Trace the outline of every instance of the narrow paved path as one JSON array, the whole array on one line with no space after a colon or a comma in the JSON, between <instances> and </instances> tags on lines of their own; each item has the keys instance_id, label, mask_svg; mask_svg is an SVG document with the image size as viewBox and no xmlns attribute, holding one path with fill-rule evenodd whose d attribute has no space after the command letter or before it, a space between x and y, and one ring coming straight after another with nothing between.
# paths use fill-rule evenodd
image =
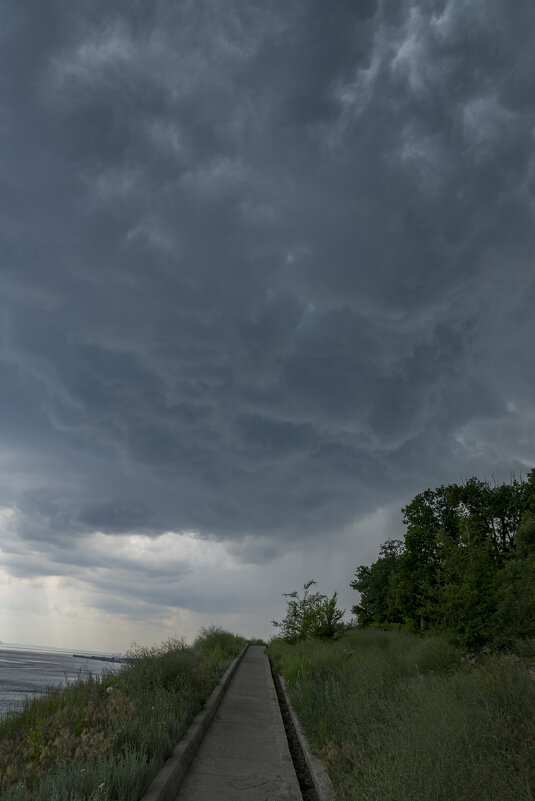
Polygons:
<instances>
[{"instance_id":1,"label":"narrow paved path","mask_svg":"<svg viewBox=\"0 0 535 801\"><path fill-rule=\"evenodd\" d=\"M301 795L289 751L280 711L267 657L262 646L250 646L236 672L215 717L202 742L175 801L301 801Z\"/></svg>"}]
</instances>

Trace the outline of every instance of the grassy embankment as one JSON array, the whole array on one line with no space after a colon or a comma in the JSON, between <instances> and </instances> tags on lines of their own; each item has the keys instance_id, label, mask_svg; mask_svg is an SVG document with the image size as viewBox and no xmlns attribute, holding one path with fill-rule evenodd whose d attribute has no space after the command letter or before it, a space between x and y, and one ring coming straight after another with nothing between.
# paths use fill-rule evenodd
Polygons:
<instances>
[{"instance_id":1,"label":"grassy embankment","mask_svg":"<svg viewBox=\"0 0 535 801\"><path fill-rule=\"evenodd\" d=\"M532 801L535 797L535 682L528 671L535 655L535 642L518 645L517 653L486 655L471 661L463 659L461 651L441 639L369 629L351 631L335 643L309 639L293 646L275 639L267 650L277 670L284 675L293 704L311 743L328 768L339 801L502 801Z\"/></svg>"},{"instance_id":2,"label":"grassy embankment","mask_svg":"<svg viewBox=\"0 0 535 801\"><path fill-rule=\"evenodd\" d=\"M46 695L28 702L21 713L0 722L0 796L7 801L134 801L140 798L165 760L245 642L242 638L216 629L201 632L191 647L178 640L171 640L159 647L135 650L135 658L117 673L109 673L100 678L85 678L65 688L51 691Z\"/></svg>"}]
</instances>

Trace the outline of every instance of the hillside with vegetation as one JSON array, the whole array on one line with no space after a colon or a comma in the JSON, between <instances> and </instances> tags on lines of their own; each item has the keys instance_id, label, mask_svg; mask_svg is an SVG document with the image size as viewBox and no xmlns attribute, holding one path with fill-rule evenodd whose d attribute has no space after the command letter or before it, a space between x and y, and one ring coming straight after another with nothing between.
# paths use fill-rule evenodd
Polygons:
<instances>
[{"instance_id":1,"label":"hillside with vegetation","mask_svg":"<svg viewBox=\"0 0 535 801\"><path fill-rule=\"evenodd\" d=\"M315 581L305 583L303 593L287 593L285 619L275 623L281 635L270 642L268 652L276 670L284 675L293 705L314 748L323 760L332 779L338 801L531 801L535 798L535 572L535 473L533 469L525 479L499 485L474 478L420 493L403 509L406 531L403 539L387 539L373 564L358 566L351 586L360 593L351 625L344 624L335 593L331 598L310 590Z\"/></svg>"},{"instance_id":2,"label":"hillside with vegetation","mask_svg":"<svg viewBox=\"0 0 535 801\"><path fill-rule=\"evenodd\" d=\"M535 682L529 671L535 657L535 644L526 642L507 653L496 653L467 658L461 649L440 637L365 628L346 632L336 640L308 638L291 645L282 639L273 640L267 649L276 670L284 675L290 698L314 751L321 757L332 780L337 801L532 801L535 796L535 751L532 744L535 727Z\"/></svg>"},{"instance_id":3,"label":"hillside with vegetation","mask_svg":"<svg viewBox=\"0 0 535 801\"><path fill-rule=\"evenodd\" d=\"M158 647L136 649L130 654L131 660L118 672L110 672L100 678L84 678L65 688L52 689L45 695L28 701L21 713L0 722L0 797L8 801L137 801L142 795L245 642L243 638L215 628L203 630L190 647L181 640L169 640Z\"/></svg>"}]
</instances>

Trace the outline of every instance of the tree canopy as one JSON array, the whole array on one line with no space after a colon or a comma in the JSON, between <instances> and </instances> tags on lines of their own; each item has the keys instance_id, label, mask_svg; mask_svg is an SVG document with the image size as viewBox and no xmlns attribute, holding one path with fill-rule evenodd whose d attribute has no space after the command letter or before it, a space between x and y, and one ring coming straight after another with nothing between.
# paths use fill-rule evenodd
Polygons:
<instances>
[{"instance_id":1,"label":"tree canopy","mask_svg":"<svg viewBox=\"0 0 535 801\"><path fill-rule=\"evenodd\" d=\"M406 532L403 540L389 539L381 546L378 560L369 566L358 566L351 586L360 593L360 601L352 609L360 625L376 624L402 624L410 628L442 628L453 632L459 642L471 650L487 645L499 646L521 637L535 635L535 468L523 480L513 479L507 484L498 484L471 478L462 484L452 484L422 491L402 510Z\"/></svg>"}]
</instances>

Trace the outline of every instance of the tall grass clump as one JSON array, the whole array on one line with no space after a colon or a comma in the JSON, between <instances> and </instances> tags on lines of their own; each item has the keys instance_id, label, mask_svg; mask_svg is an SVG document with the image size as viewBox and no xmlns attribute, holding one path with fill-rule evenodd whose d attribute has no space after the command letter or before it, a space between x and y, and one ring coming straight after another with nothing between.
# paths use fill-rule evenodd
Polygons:
<instances>
[{"instance_id":1,"label":"tall grass clump","mask_svg":"<svg viewBox=\"0 0 535 801\"><path fill-rule=\"evenodd\" d=\"M439 638L424 638L405 633L366 629L349 632L336 642L327 643L308 640L293 646L274 639L267 650L277 670L285 676L290 696L311 743L326 764L339 801L518 801L532 801L535 797L535 751L532 744L535 727L535 686L525 654L488 654L468 661L459 649Z\"/></svg>"},{"instance_id":2,"label":"tall grass clump","mask_svg":"<svg viewBox=\"0 0 535 801\"><path fill-rule=\"evenodd\" d=\"M190 647L181 640L171 639L158 647L133 649L130 654L131 659L118 673L109 672L98 678L88 677L64 688L51 690L45 695L27 702L21 713L0 722L0 796L7 801L135 801L141 797L189 724L205 702L232 660L244 645L242 638L215 628L203 630Z\"/></svg>"}]
</instances>

